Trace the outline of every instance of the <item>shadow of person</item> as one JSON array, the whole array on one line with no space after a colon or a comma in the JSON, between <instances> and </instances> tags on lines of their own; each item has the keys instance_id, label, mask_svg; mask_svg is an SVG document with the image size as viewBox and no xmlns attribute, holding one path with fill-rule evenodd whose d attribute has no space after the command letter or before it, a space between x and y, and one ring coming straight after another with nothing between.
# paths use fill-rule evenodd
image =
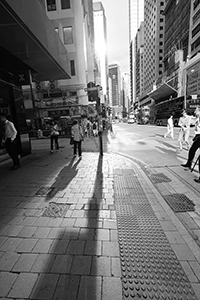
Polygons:
<instances>
[{"instance_id":1,"label":"shadow of person","mask_svg":"<svg viewBox=\"0 0 200 300\"><path fill-rule=\"evenodd\" d=\"M56 178L56 179L50 188L50 192L46 197L45 201L50 201L53 197L58 196L62 196L61 193L62 191L63 195L67 192L64 191L72 180L75 178L78 172L78 171L77 167L81 160L81 158L80 158L75 162L76 157L73 157L68 165L64 167L63 168L59 173Z\"/></svg>"},{"instance_id":2,"label":"shadow of person","mask_svg":"<svg viewBox=\"0 0 200 300\"><path fill-rule=\"evenodd\" d=\"M99 155L92 197L84 204L84 218L78 220L81 222L85 221L84 225L70 228L66 226L66 228L60 227L56 237L53 240L48 252L45 254L39 254L32 270L38 274L37 280L31 294L31 299L74 300L89 300L87 299L97 300L101 299L102 287L102 277L106 275L105 264L101 265L103 261L101 250L102 246L100 239L98 240L99 229L102 229L102 221L99 217L99 212L103 203L103 175L102 168L103 158ZM69 217L67 222L71 222Z\"/></svg>"}]
</instances>

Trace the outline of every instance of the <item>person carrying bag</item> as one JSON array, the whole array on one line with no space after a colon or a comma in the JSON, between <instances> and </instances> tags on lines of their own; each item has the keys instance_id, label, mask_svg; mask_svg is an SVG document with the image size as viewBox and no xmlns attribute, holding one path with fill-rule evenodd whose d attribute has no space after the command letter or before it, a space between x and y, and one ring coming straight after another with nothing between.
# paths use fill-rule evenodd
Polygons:
<instances>
[{"instance_id":1,"label":"person carrying bag","mask_svg":"<svg viewBox=\"0 0 200 300\"><path fill-rule=\"evenodd\" d=\"M73 140L74 148L74 156L78 155L77 154L77 147L78 149L78 154L81 159L82 153L82 147L81 149L83 138L83 131L81 126L79 125L77 120L74 120L73 123L73 125L71 129L72 136Z\"/></svg>"},{"instance_id":2,"label":"person carrying bag","mask_svg":"<svg viewBox=\"0 0 200 300\"><path fill-rule=\"evenodd\" d=\"M59 150L58 137L59 135L58 126L55 122L54 119L51 123L50 132L50 145L51 149L50 152L53 153L54 144L55 144L55 148L57 152Z\"/></svg>"}]
</instances>

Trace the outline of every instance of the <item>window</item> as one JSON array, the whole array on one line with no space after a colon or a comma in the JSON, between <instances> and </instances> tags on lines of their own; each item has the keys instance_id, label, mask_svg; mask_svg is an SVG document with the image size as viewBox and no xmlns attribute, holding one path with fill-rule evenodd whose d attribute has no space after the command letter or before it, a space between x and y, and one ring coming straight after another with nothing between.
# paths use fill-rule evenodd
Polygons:
<instances>
[{"instance_id":1,"label":"window","mask_svg":"<svg viewBox=\"0 0 200 300\"><path fill-rule=\"evenodd\" d=\"M61 0L61 8L64 9L70 9L70 0Z\"/></svg>"},{"instance_id":2,"label":"window","mask_svg":"<svg viewBox=\"0 0 200 300\"><path fill-rule=\"evenodd\" d=\"M71 26L69 27L63 27L63 34L64 40L64 44L73 44L73 37L72 28Z\"/></svg>"},{"instance_id":3,"label":"window","mask_svg":"<svg viewBox=\"0 0 200 300\"><path fill-rule=\"evenodd\" d=\"M70 64L71 76L75 76L75 61L74 60L70 60Z\"/></svg>"},{"instance_id":4,"label":"window","mask_svg":"<svg viewBox=\"0 0 200 300\"><path fill-rule=\"evenodd\" d=\"M47 2L47 10L50 11L55 11L56 9L56 0L46 0Z\"/></svg>"}]
</instances>

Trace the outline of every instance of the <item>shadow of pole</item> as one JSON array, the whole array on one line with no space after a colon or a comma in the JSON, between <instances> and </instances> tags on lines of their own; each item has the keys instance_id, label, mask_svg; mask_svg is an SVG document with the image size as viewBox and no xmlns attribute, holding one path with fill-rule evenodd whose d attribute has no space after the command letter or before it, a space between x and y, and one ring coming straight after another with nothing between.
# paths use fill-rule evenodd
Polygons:
<instances>
[{"instance_id":1,"label":"shadow of pole","mask_svg":"<svg viewBox=\"0 0 200 300\"><path fill-rule=\"evenodd\" d=\"M99 220L99 212L100 208L103 203L103 174L102 169L103 161L103 157L99 155L98 163L96 172L96 176L94 184L93 194L88 203L83 205L84 206L86 222L85 226L81 227L83 233L77 228L73 227L74 230L62 229L56 234L47 254L39 254L32 270L31 271L38 274L37 280L31 295L31 299L74 300L100 300L101 298L102 275L98 271L98 260L101 256L97 245L98 243L98 229L101 228L101 223Z\"/></svg>"},{"instance_id":2,"label":"shadow of pole","mask_svg":"<svg viewBox=\"0 0 200 300\"><path fill-rule=\"evenodd\" d=\"M79 158L74 164L75 158L76 157L73 157L68 165L62 168L51 187L52 188L52 192L48 195L45 198L46 201L49 201L59 193L64 190L66 189L66 188L70 183L76 176L78 172L78 171L77 167L81 160L81 158Z\"/></svg>"}]
</instances>

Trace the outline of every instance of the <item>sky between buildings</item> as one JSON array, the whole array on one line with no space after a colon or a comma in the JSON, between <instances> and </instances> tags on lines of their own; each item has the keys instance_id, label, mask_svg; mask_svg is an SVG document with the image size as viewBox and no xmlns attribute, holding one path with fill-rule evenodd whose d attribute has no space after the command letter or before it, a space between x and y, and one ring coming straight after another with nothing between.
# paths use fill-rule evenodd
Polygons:
<instances>
[{"instance_id":1,"label":"sky between buildings","mask_svg":"<svg viewBox=\"0 0 200 300\"><path fill-rule=\"evenodd\" d=\"M101 0L104 7L107 20L107 35L108 43L107 47L108 51L108 62L110 63L116 60L120 64L122 72L129 72L130 68L129 67L129 0ZM135 34L137 31L137 25L143 20L144 10L144 0L133 0L133 13L135 17L134 28L135 26ZM139 21L137 21L137 1L139 4ZM95 0L94 2L99 2Z\"/></svg>"}]
</instances>

